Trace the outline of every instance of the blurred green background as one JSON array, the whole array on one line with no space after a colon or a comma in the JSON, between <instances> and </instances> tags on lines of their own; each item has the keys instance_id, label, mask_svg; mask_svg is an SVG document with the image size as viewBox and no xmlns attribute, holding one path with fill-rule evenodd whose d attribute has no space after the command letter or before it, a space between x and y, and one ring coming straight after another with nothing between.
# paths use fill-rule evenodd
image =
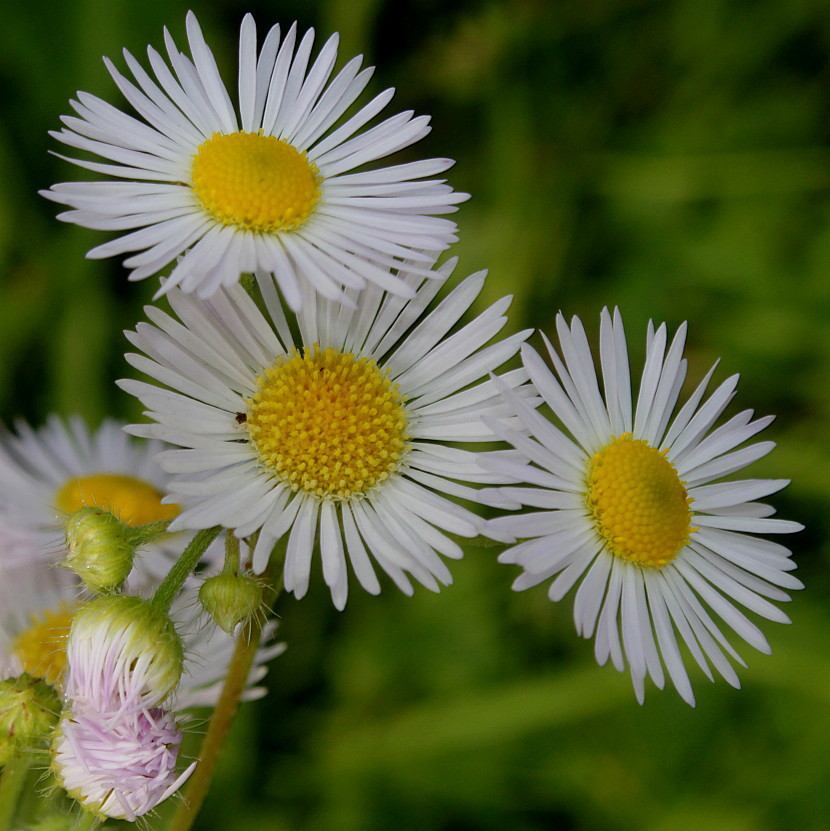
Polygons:
<instances>
[{"instance_id":1,"label":"blurred green background","mask_svg":"<svg viewBox=\"0 0 830 831\"><path fill-rule=\"evenodd\" d=\"M476 549L453 568L457 584L436 597L421 589L412 600L386 590L378 599L354 591L344 614L333 611L319 576L307 599L281 601L282 634L290 649L271 666L268 698L244 708L198 828L338 831L544 829L762 831L830 828L830 630L827 538L830 456L826 425L830 398L830 6L823 0L615 0L451 2L444 0L273 0L240 7L229 1L192 4L232 86L238 26L244 11L254 11L262 34L274 22L314 25L322 37L341 31L341 63L360 51L378 68L371 90L398 87L392 111L410 108L433 115L433 133L402 158L456 157L451 183L474 196L459 212L461 273L490 268L484 303L514 292L512 326L551 329L556 311L581 314L594 338L602 305L621 305L637 360L642 356L645 321L690 322L690 377L695 380L721 355L720 380L737 370L743 375L736 406L779 415L767 436L780 444L750 475L792 477L793 485L774 499L782 515L808 527L792 541L806 588L791 604L792 627L764 625L775 652L770 658L744 650L743 692L693 673L699 705L691 710L673 693L648 688L645 707L637 706L627 678L594 664L591 645L574 635L570 600L551 605L542 589L511 594L512 569L495 564L496 550ZM119 262L90 262L82 255L104 235L64 226L35 191L79 173L46 151L59 148L48 136L78 88L121 102L99 58L160 45L165 23L183 47L186 4L178 0L74 0L58 4L35 0L4 7L0 54L0 419L41 422L48 412L80 412L94 424L108 413L133 420L139 411L111 382L126 373L122 329L134 326L156 283L127 284Z\"/></svg>"}]
</instances>

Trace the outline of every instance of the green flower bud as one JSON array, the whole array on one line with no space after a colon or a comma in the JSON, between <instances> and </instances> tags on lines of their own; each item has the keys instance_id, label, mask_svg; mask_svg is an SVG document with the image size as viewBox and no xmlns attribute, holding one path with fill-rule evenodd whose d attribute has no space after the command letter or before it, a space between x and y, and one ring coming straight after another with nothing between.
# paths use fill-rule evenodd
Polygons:
<instances>
[{"instance_id":1,"label":"green flower bud","mask_svg":"<svg viewBox=\"0 0 830 831\"><path fill-rule=\"evenodd\" d=\"M0 682L0 765L5 765L20 750L27 750L46 740L57 723L61 709L61 705L57 693L49 684L26 673Z\"/></svg>"},{"instance_id":2,"label":"green flower bud","mask_svg":"<svg viewBox=\"0 0 830 831\"><path fill-rule=\"evenodd\" d=\"M72 514L67 521L66 530L67 553L61 564L77 574L89 590L98 593L110 593L118 589L131 571L135 554L135 548L131 541L130 529L119 521L113 514L97 507L84 507Z\"/></svg>"},{"instance_id":3,"label":"green flower bud","mask_svg":"<svg viewBox=\"0 0 830 831\"><path fill-rule=\"evenodd\" d=\"M261 584L252 577L240 574L222 573L204 581L199 591L199 600L204 608L212 617L219 627L231 635L238 624L249 621L259 610L264 602Z\"/></svg>"},{"instance_id":4,"label":"green flower bud","mask_svg":"<svg viewBox=\"0 0 830 831\"><path fill-rule=\"evenodd\" d=\"M67 658L70 669L65 690L67 699L89 701L106 700L115 683L124 695L130 695L144 706L157 706L178 686L183 666L183 645L168 615L149 602L135 596L115 595L96 598L76 612L71 625L67 647Z\"/></svg>"}]
</instances>

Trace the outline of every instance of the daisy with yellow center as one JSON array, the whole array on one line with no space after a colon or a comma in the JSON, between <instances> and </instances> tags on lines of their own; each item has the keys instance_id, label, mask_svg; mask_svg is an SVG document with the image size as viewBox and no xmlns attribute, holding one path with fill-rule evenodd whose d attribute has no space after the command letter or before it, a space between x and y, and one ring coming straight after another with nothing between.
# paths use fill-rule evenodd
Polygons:
<instances>
[{"instance_id":1,"label":"daisy with yellow center","mask_svg":"<svg viewBox=\"0 0 830 831\"><path fill-rule=\"evenodd\" d=\"M646 362L634 403L622 316L603 310L600 335L601 392L584 329L577 317L568 325L561 315L556 317L561 353L545 339L555 376L531 347L523 347L523 360L531 380L564 431L505 387L502 393L524 430L503 422L487 422L524 457L482 460L487 468L532 486L499 488L501 496L540 510L497 518L488 523L488 534L512 544L498 560L523 567L513 589L522 590L554 578L547 594L557 602L579 582L573 609L578 633L595 639L595 653L600 665L609 659L620 672L628 665L638 699L642 702L647 674L662 689L666 672L682 697L692 705L695 698L680 649L681 642L710 680L712 665L731 685L740 686L730 659L744 664L709 612L756 649L769 653L769 645L758 627L738 607L777 622L789 620L771 601L789 601L783 589L799 589L802 583L788 573L795 568L788 549L753 535L800 531L799 523L769 518L774 509L756 501L785 487L788 480L747 480L716 482L767 454L775 445L768 441L740 447L771 422L771 416L752 421L752 411L741 412L713 431L713 426L734 395L738 376L727 379L704 401L714 367L675 414L687 369L683 355L685 323L669 344L665 325L648 329Z\"/></svg>"},{"instance_id":2,"label":"daisy with yellow center","mask_svg":"<svg viewBox=\"0 0 830 831\"><path fill-rule=\"evenodd\" d=\"M0 679L26 671L61 688L66 668L65 644L72 615L85 598L81 583L71 571L54 566L65 555L61 547L67 516L85 506L99 507L115 514L122 522L133 527L178 516L182 507L167 500L168 477L153 458L167 445L156 440L138 440L126 434L121 423L110 419L90 431L81 419L51 416L43 428L33 429L21 421L15 434L6 434L0 441ZM206 626L197 601L198 584L188 584L174 603L173 614L185 638L185 670L176 701L181 708L214 705L221 690L221 683L234 649L234 638ZM183 550L191 536L180 533L142 547L126 585L130 593L150 596ZM274 625L269 623L243 698L261 697L265 689L255 686L265 673L265 663L282 649L273 643ZM224 545L220 541L205 554L206 565L222 561Z\"/></svg>"},{"instance_id":3,"label":"daisy with yellow center","mask_svg":"<svg viewBox=\"0 0 830 831\"><path fill-rule=\"evenodd\" d=\"M0 443L0 513L8 515L8 524L29 542L16 554L13 545L0 552L0 561L24 562L33 558L54 562L61 559L59 550L67 516L84 507L97 507L113 513L125 524L135 526L171 519L180 512L179 505L165 503L167 476L153 459L165 446L160 442L139 442L125 433L121 423L106 419L96 431L90 431L80 418L61 419L53 415L41 429L34 430L21 422L17 435L8 433ZM131 585L134 590L151 575L163 576L181 551L182 539L165 538L142 549L141 568L132 578Z\"/></svg>"},{"instance_id":4,"label":"daisy with yellow center","mask_svg":"<svg viewBox=\"0 0 830 831\"><path fill-rule=\"evenodd\" d=\"M494 436L481 417L509 415L489 374L516 353L527 332L487 345L503 327L510 298L503 298L456 333L448 335L483 288L484 274L472 275L427 314L425 310L453 269L453 262L427 277L407 271L396 275L415 295L411 301L373 287L349 293L347 306L308 293L294 332L274 291L262 296L267 316L239 286L200 303L175 289L167 297L186 328L157 309L148 310L154 325L144 324L127 337L146 355L127 355L128 362L168 388L127 379L119 384L142 401L155 424L132 426L136 436L162 436L183 448L162 453L158 462L172 475L171 498L186 506L170 528L203 528L221 524L243 538L258 532L253 561L256 572L264 570L276 541L288 534L284 576L287 589L302 598L310 582L312 554L318 539L323 575L338 609L345 605L348 591L347 560L361 586L373 593L381 591L374 562L405 592L413 593L410 576L435 591L452 578L441 556L460 558L462 550L446 533L470 537L480 532L479 518L446 496L480 500L482 492L468 485L506 481L486 471L474 455L449 443L488 441ZM502 376L505 385L527 398L523 369ZM499 505L515 504L496 495Z\"/></svg>"},{"instance_id":5,"label":"daisy with yellow center","mask_svg":"<svg viewBox=\"0 0 830 831\"><path fill-rule=\"evenodd\" d=\"M126 50L124 56L134 82L106 61L114 81L140 118L127 115L92 95L81 93L71 104L77 115L63 118L64 128L52 135L62 143L105 159L105 163L71 159L78 165L121 181L59 183L42 195L71 208L58 218L86 227L129 232L92 250L89 256L102 257L137 252L124 261L136 281L175 265L161 292L175 287L207 297L236 283L241 273L256 273L259 280L277 282L290 308L299 309L305 282L329 299L342 297L341 290L375 283L409 297L410 287L389 273L405 259L427 270L435 254L455 240L455 224L442 217L466 198L435 177L451 167L450 159L434 159L352 172L413 144L429 132L428 119L405 111L360 132L390 102L393 90L382 92L350 117L343 119L369 82L373 69L360 70L361 58L350 60L332 80L339 38L331 36L309 68L314 33L311 29L300 38L294 25L283 36L278 25L269 30L259 52L254 19L246 14L239 33L239 106L233 104L194 14L187 14L187 32L191 58L180 52L165 29L168 64L153 48L148 49L154 80Z\"/></svg>"}]
</instances>

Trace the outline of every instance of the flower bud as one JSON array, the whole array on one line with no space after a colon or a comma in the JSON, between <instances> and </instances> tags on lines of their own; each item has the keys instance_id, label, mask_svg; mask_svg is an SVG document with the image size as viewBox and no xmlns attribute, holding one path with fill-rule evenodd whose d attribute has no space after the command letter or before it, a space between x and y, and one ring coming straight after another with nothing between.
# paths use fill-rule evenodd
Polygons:
<instances>
[{"instance_id":1,"label":"flower bud","mask_svg":"<svg viewBox=\"0 0 830 831\"><path fill-rule=\"evenodd\" d=\"M203 607L212 617L219 627L229 634L233 634L237 625L251 619L261 607L263 601L261 584L252 577L240 574L222 573L204 581L199 591L199 599Z\"/></svg>"},{"instance_id":2,"label":"flower bud","mask_svg":"<svg viewBox=\"0 0 830 831\"><path fill-rule=\"evenodd\" d=\"M64 692L68 699L95 707L101 711L110 708L112 700L120 700L124 708L154 706L163 702L177 686L181 677L183 664L183 649L181 641L169 616L149 602L135 596L116 595L96 598L76 612L71 625L67 647L68 675Z\"/></svg>"},{"instance_id":3,"label":"flower bud","mask_svg":"<svg viewBox=\"0 0 830 831\"><path fill-rule=\"evenodd\" d=\"M0 681L0 765L6 765L18 750L27 750L48 738L59 717L61 706L56 691L48 684L23 672L21 676Z\"/></svg>"},{"instance_id":4,"label":"flower bud","mask_svg":"<svg viewBox=\"0 0 830 831\"><path fill-rule=\"evenodd\" d=\"M136 550L131 542L130 529L119 521L113 514L97 507L84 507L72 514L67 521L66 530L67 553L61 564L77 574L89 590L98 593L109 593L118 589L131 571Z\"/></svg>"}]
</instances>

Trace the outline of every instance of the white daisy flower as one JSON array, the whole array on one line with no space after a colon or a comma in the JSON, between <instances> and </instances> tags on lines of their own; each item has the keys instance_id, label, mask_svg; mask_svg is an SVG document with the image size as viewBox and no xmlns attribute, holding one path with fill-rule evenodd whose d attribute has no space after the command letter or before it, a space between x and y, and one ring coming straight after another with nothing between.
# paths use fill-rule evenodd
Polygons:
<instances>
[{"instance_id":1,"label":"white daisy flower","mask_svg":"<svg viewBox=\"0 0 830 831\"><path fill-rule=\"evenodd\" d=\"M88 252L91 258L138 252L126 260L132 281L146 278L179 259L162 291L177 287L205 298L236 283L241 273L258 272L260 279L277 281L290 308L297 309L304 295L299 285L306 281L327 298L341 298L341 287L360 288L368 282L411 297L410 288L389 272L405 258L428 268L431 259L422 250L442 250L455 240L455 223L437 215L452 212L468 195L456 193L442 180L430 179L452 166L452 160L434 159L353 172L409 146L429 133L428 118L404 112L360 132L390 101L394 90L385 90L345 121L344 116L369 82L373 69L360 70L362 58L354 58L329 82L337 58L338 36L331 36L309 68L314 33L311 29L299 39L294 25L282 37L278 25L269 31L258 53L254 19L248 14L240 25L238 107L233 104L193 12L187 15L187 33L192 59L180 52L165 29L166 62L152 47L147 50L154 78L125 50L124 57L134 82L105 61L114 81L140 118L130 116L92 95L81 93L71 104L78 116L63 117L64 128L52 135L65 145L100 156L107 162L69 161L120 180L56 184L42 195L72 208L58 218L89 228L129 232Z\"/></svg>"},{"instance_id":2,"label":"white daisy flower","mask_svg":"<svg viewBox=\"0 0 830 831\"><path fill-rule=\"evenodd\" d=\"M775 445L768 441L739 447L772 422L772 416L752 421L752 410L743 411L712 431L713 425L734 396L738 375L728 378L703 402L714 366L672 419L687 369L682 353L687 329L684 323L669 345L665 325L648 328L646 361L635 403L632 398L626 341L621 316L602 311L600 345L603 393L599 386L591 352L580 320L556 317L562 358L546 339L556 377L532 348L523 347L524 364L535 386L565 430L561 430L505 387L504 395L530 436L489 419L492 429L524 455L524 463L505 458L483 461L495 471L534 486L500 488L504 496L541 510L498 518L489 523L490 533L507 541L526 540L505 550L498 560L524 568L512 587L520 591L554 578L547 595L557 602L581 579L573 610L578 633L595 639L595 656L601 665L609 659L620 672L627 662L638 699L642 702L646 674L662 689L665 669L681 696L692 705L695 699L676 635L711 680L710 663L735 688L740 684L729 658L745 665L709 611L754 648L769 654L770 648L759 628L737 606L776 622L789 620L771 601L789 601L783 589L799 589L803 585L787 572L795 568L787 548L752 535L801 531L799 523L770 518L775 509L755 501L782 489L789 481L753 479L717 482L767 454Z\"/></svg>"},{"instance_id":3,"label":"white daisy flower","mask_svg":"<svg viewBox=\"0 0 830 831\"><path fill-rule=\"evenodd\" d=\"M125 433L121 422L108 419L92 432L78 416L65 420L52 414L44 427L35 430L22 421L17 423L17 435L7 434L0 439L0 514L5 515L9 534L16 534L17 544L0 545L0 559L8 563L29 561L33 557L54 562L60 557L66 518L84 506L98 507L113 513L126 525L135 526L171 519L179 513L179 505L161 503L167 492L168 477L153 458L164 448L163 443L139 441ZM130 578L129 585L135 591L144 587L139 581L162 577L180 554L187 540L184 535L174 535L142 547L137 558L138 567ZM214 546L207 559L222 558L221 547Z\"/></svg>"},{"instance_id":4,"label":"white daisy flower","mask_svg":"<svg viewBox=\"0 0 830 831\"><path fill-rule=\"evenodd\" d=\"M361 586L373 594L381 590L370 556L406 594L413 592L407 573L434 591L452 578L441 557L460 558L463 550L444 532L471 538L479 532L479 517L446 498L445 494L478 502L481 492L457 481L486 484L506 481L487 472L473 454L449 443L490 441L493 435L481 417L510 415L488 374L515 354L528 331L485 346L503 327L510 298L504 298L454 334L446 335L468 309L484 284L483 272L467 278L428 315L424 311L455 265L451 262L429 278L403 271L400 277L416 294L411 301L373 287L349 295L356 303L347 306L308 294L297 319L299 332L293 334L273 289L264 296L267 318L241 286L219 291L203 304L176 290L167 295L181 322L150 306L146 311L153 324L141 324L128 337L145 355L127 354L128 362L166 387L130 380L118 383L140 399L156 423L130 427L136 435L162 438L184 449L163 452L157 459L172 475L171 498L188 504L170 528L202 528L222 524L242 538L259 532L253 558L254 571L263 572L275 543L288 533L285 588L302 598L309 584L312 553L318 531L324 577L338 609L347 603L347 557ZM504 385L516 388L527 378L522 369L502 375Z\"/></svg>"}]
</instances>

